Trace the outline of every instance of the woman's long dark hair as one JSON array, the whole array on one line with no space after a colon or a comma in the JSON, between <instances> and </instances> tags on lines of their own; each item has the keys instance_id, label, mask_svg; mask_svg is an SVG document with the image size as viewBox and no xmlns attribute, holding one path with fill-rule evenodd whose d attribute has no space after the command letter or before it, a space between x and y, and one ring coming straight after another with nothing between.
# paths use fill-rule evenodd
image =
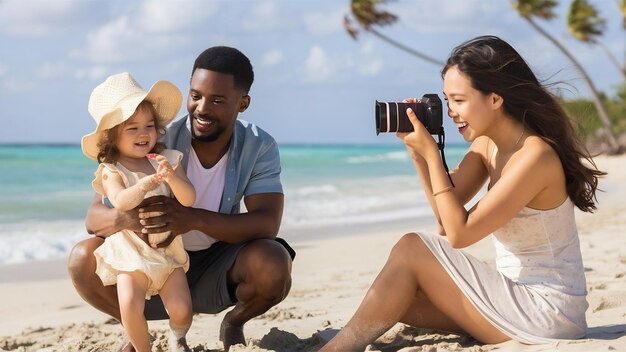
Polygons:
<instances>
[{"instance_id":1,"label":"woman's long dark hair","mask_svg":"<svg viewBox=\"0 0 626 352\"><path fill-rule=\"evenodd\" d=\"M109 163L113 164L116 163L120 155L118 148L116 146L120 128L125 124L121 123L113 127L104 131L103 132L97 145L99 150L98 156L97 157L98 163ZM154 124L158 134L163 128L156 117L157 116L155 108L149 101L144 100L136 108L135 113L141 109L148 109L154 118ZM165 145L163 143L157 142L150 152L151 153L159 153L165 149Z\"/></svg>"},{"instance_id":2,"label":"woman's long dark hair","mask_svg":"<svg viewBox=\"0 0 626 352\"><path fill-rule=\"evenodd\" d=\"M598 170L586 148L578 135L574 125L555 97L540 83L528 65L515 49L503 40L494 36L481 36L465 42L454 49L442 71L442 77L451 67L456 66L458 70L469 77L473 87L484 94L495 93L503 98L505 112L538 135L556 151L562 163L566 179L567 193L577 207L586 212L593 212L596 208L596 194L598 177L607 174ZM585 166L584 160L590 164Z\"/></svg>"}]
</instances>

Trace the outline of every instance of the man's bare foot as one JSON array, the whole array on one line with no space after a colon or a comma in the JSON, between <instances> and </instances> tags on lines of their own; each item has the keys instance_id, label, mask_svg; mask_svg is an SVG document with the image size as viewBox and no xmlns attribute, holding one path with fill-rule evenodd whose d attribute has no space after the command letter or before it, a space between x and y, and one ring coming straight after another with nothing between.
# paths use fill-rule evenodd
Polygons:
<instances>
[{"instance_id":1,"label":"man's bare foot","mask_svg":"<svg viewBox=\"0 0 626 352\"><path fill-rule=\"evenodd\" d=\"M175 335L171 332L169 338L168 342L169 350L171 352L191 352L191 349L188 347L185 336L177 339Z\"/></svg>"},{"instance_id":2,"label":"man's bare foot","mask_svg":"<svg viewBox=\"0 0 626 352\"><path fill-rule=\"evenodd\" d=\"M237 344L241 344L246 345L245 337L243 331L243 326L235 326L228 323L224 321L222 321L220 329L220 335L219 339L223 342L225 352L229 351L230 347Z\"/></svg>"}]
</instances>

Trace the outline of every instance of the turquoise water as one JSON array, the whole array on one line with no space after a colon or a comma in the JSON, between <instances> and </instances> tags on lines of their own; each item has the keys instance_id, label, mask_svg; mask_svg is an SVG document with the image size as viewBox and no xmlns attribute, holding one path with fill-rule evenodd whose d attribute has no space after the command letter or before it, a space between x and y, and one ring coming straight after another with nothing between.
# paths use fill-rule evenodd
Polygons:
<instances>
[{"instance_id":1,"label":"turquoise water","mask_svg":"<svg viewBox=\"0 0 626 352\"><path fill-rule=\"evenodd\" d=\"M403 146L399 145L281 145L282 180L285 192L285 207L281 235L292 240L300 240L322 227L363 225L415 217L431 216L411 162ZM75 242L86 236L83 222L86 211L94 194L90 184L97 164L83 155L78 145L0 145L0 246L0 264L65 256ZM464 145L446 146L446 158L451 167L457 164L468 147Z\"/></svg>"}]
</instances>

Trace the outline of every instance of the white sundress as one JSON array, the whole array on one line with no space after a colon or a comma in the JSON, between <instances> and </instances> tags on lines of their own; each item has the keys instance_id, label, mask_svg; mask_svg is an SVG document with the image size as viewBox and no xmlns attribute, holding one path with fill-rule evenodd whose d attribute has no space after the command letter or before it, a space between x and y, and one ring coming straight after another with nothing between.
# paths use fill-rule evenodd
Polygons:
<instances>
[{"instance_id":1,"label":"white sundress","mask_svg":"<svg viewBox=\"0 0 626 352\"><path fill-rule=\"evenodd\" d=\"M148 278L149 283L146 295L146 300L157 294L173 270L181 266L187 272L189 265L189 257L183 246L182 237L178 236L165 248L152 248L129 230L123 230L106 238L103 244L94 251L96 259L96 273L100 278L105 286L117 284L117 275L121 272L127 272L140 271L145 273ZM103 168L116 172L121 176L126 187L134 185L147 174L130 171L120 164L101 163L95 173L96 177L92 183L93 188L99 193L104 195L101 176ZM165 150L160 154L166 156L171 165L175 168L182 159L182 153L175 150ZM146 194L145 198L157 195L172 196L169 188L166 184L162 184ZM159 166L154 160L149 160L155 169Z\"/></svg>"},{"instance_id":2,"label":"white sundress","mask_svg":"<svg viewBox=\"0 0 626 352\"><path fill-rule=\"evenodd\" d=\"M550 343L562 339L573 339L585 337L587 327L585 312L588 307L586 285L577 228L575 223L573 202L568 198L560 206L549 210L538 210L526 207L492 236L496 251L496 269L461 250L452 248L445 237L431 234L418 234L465 295L487 320L511 338L527 344Z\"/></svg>"}]
</instances>

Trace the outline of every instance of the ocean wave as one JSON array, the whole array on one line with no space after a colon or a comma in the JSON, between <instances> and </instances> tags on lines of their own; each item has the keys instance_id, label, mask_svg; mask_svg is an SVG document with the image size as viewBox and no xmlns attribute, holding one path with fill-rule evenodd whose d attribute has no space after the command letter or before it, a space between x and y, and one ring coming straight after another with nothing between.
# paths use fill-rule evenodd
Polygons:
<instances>
[{"instance_id":1,"label":"ocean wave","mask_svg":"<svg viewBox=\"0 0 626 352\"><path fill-rule=\"evenodd\" d=\"M28 221L30 222L13 223L3 224L3 232L0 236L0 264L10 264L37 260L67 258L70 250L78 241L89 237L85 230L83 221Z\"/></svg>"},{"instance_id":2,"label":"ocean wave","mask_svg":"<svg viewBox=\"0 0 626 352\"><path fill-rule=\"evenodd\" d=\"M346 159L349 164L375 163L379 163L385 161L399 161L408 160L408 156L407 152L403 151L394 151L392 152L383 153L379 154L367 155L353 156Z\"/></svg>"}]
</instances>

